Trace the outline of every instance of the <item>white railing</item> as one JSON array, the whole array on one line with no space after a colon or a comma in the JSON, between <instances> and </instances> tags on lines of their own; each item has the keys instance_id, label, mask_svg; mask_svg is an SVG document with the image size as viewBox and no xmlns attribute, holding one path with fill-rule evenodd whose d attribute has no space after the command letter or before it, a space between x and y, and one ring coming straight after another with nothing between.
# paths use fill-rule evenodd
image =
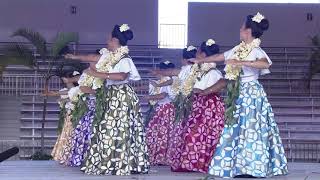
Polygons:
<instances>
[{"instance_id":1,"label":"white railing","mask_svg":"<svg viewBox=\"0 0 320 180\"><path fill-rule=\"evenodd\" d=\"M45 82L44 78L40 75L35 74L33 75L8 74L4 74L0 83L0 94L4 95L17 96L26 94L29 95L41 95L41 94L44 89ZM149 78L147 79L143 79L139 81L134 81L130 83L131 85L137 89L137 93L140 94L145 92L143 87L148 86ZM54 76L50 79L49 84L49 90L58 90L62 88L63 87L63 83L62 83L60 78L55 76Z\"/></svg>"},{"instance_id":2,"label":"white railing","mask_svg":"<svg viewBox=\"0 0 320 180\"><path fill-rule=\"evenodd\" d=\"M159 32L160 30L159 37L159 47L162 48L183 48L186 46L185 27L187 25L183 24L160 24Z\"/></svg>"},{"instance_id":3,"label":"white railing","mask_svg":"<svg viewBox=\"0 0 320 180\"><path fill-rule=\"evenodd\" d=\"M17 96L24 94L33 94L37 95L41 93L44 89L45 84L45 80L42 75L38 75L36 72L32 75L8 74L4 74L2 77L0 84L0 94L4 95ZM49 84L49 89L52 90L58 90L63 86L59 77L54 76L50 79Z\"/></svg>"}]
</instances>

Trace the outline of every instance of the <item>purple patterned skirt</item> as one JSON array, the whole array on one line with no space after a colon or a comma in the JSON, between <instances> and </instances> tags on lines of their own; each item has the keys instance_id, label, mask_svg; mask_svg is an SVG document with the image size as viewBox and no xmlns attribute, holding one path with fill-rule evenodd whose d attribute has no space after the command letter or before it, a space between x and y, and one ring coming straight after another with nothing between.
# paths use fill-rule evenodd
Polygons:
<instances>
[{"instance_id":1,"label":"purple patterned skirt","mask_svg":"<svg viewBox=\"0 0 320 180\"><path fill-rule=\"evenodd\" d=\"M70 151L69 160L66 165L71 166L80 166L82 163L89 146L90 142L91 128L95 113L95 106L96 102L95 99L91 98L87 100L88 109L90 109L88 111L80 120L74 131L73 138L72 142L73 146Z\"/></svg>"}]
</instances>

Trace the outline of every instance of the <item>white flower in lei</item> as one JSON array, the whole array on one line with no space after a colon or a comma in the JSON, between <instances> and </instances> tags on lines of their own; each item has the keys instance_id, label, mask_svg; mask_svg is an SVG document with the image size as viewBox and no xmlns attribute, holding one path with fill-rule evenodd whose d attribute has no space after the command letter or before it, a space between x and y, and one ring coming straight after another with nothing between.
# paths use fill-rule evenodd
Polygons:
<instances>
[{"instance_id":1,"label":"white flower in lei","mask_svg":"<svg viewBox=\"0 0 320 180\"><path fill-rule=\"evenodd\" d=\"M119 48L114 52L108 50L104 48L102 49L104 50L100 50L100 53L104 53L102 55L103 58L100 58L96 65L95 64L97 72L107 73L119 62L124 55L129 53L129 50L127 46L122 46ZM86 73L83 73L80 77L78 82L79 86L85 86L90 87L95 90L100 88L103 86L104 80L102 79L87 75Z\"/></svg>"},{"instance_id":2,"label":"white flower in lei","mask_svg":"<svg viewBox=\"0 0 320 180\"><path fill-rule=\"evenodd\" d=\"M196 79L198 76L199 68L198 64L194 64L191 68L191 71L189 75L183 83L182 88L180 91L181 92L183 96L187 97L192 91L194 85L196 81Z\"/></svg>"},{"instance_id":3,"label":"white flower in lei","mask_svg":"<svg viewBox=\"0 0 320 180\"><path fill-rule=\"evenodd\" d=\"M107 53L105 58L101 58L96 65L96 68L98 72L107 73L120 61L123 56L129 53L129 50L127 46L122 46L115 51L115 52L108 51L104 52ZM92 84L93 89L97 89L102 87L103 85L104 80L103 80L99 78L94 78L93 85Z\"/></svg>"},{"instance_id":4,"label":"white flower in lei","mask_svg":"<svg viewBox=\"0 0 320 180\"><path fill-rule=\"evenodd\" d=\"M65 105L66 110L67 108L67 113L70 114L71 114L71 112L75 109L75 105L71 102L67 102Z\"/></svg>"},{"instance_id":5,"label":"white flower in lei","mask_svg":"<svg viewBox=\"0 0 320 180\"><path fill-rule=\"evenodd\" d=\"M259 47L261 43L261 41L258 37L251 42L252 43L246 44L245 42L241 42L238 46L235 47L235 49L234 53L231 58L232 59L240 61L245 61L246 59L253 49ZM240 75L241 69L241 67L235 67L231 65L226 65L225 71L226 73L225 78L229 80L236 80L236 78Z\"/></svg>"},{"instance_id":6,"label":"white flower in lei","mask_svg":"<svg viewBox=\"0 0 320 180\"><path fill-rule=\"evenodd\" d=\"M201 64L201 70L202 72L206 72L212 69L212 68L216 68L216 64L214 63L205 63Z\"/></svg>"},{"instance_id":7,"label":"white flower in lei","mask_svg":"<svg viewBox=\"0 0 320 180\"><path fill-rule=\"evenodd\" d=\"M151 86L154 88L150 90L149 95L156 95L160 94L161 87L155 87L151 85ZM168 77L164 77L159 80L155 82L158 84L160 84L168 80L169 79L171 78ZM154 105L158 102L154 100L150 100L149 103L152 105Z\"/></svg>"},{"instance_id":8,"label":"white flower in lei","mask_svg":"<svg viewBox=\"0 0 320 180\"><path fill-rule=\"evenodd\" d=\"M70 97L67 95L60 95L60 98L63 99L68 99Z\"/></svg>"},{"instance_id":9,"label":"white flower in lei","mask_svg":"<svg viewBox=\"0 0 320 180\"><path fill-rule=\"evenodd\" d=\"M77 102L79 100L79 96L83 94L81 91L79 86L74 87L70 88L70 90L68 92L68 96L72 103L73 102Z\"/></svg>"},{"instance_id":10,"label":"white flower in lei","mask_svg":"<svg viewBox=\"0 0 320 180\"><path fill-rule=\"evenodd\" d=\"M89 74L83 73L82 74L79 79L78 82L79 86L84 86L91 87L94 80L94 77L92 76L87 75Z\"/></svg>"},{"instance_id":11,"label":"white flower in lei","mask_svg":"<svg viewBox=\"0 0 320 180\"><path fill-rule=\"evenodd\" d=\"M200 66L197 64L192 65L190 72L190 73L183 83L179 78L175 78L171 87L174 94L178 95L180 91L181 92L183 96L187 97L192 91L195 83L198 77L212 69L216 67L216 64L214 63L205 63Z\"/></svg>"},{"instance_id":12,"label":"white flower in lei","mask_svg":"<svg viewBox=\"0 0 320 180\"><path fill-rule=\"evenodd\" d=\"M129 53L129 50L127 46L122 46L119 48L114 52L109 51L105 48L101 49L100 52L101 53L103 58L100 58L96 65L96 68L98 72L107 73L119 62L124 55ZM80 77L78 81L79 86L74 88L71 88L68 93L69 99L73 102L77 102L80 96L83 94L79 88L81 86L91 87L91 88L95 90L100 88L104 85L104 80L102 79L91 76L85 73L83 73Z\"/></svg>"},{"instance_id":13,"label":"white flower in lei","mask_svg":"<svg viewBox=\"0 0 320 180\"><path fill-rule=\"evenodd\" d=\"M259 23L264 19L266 18L261 14L259 12L252 18L250 19L253 21Z\"/></svg>"},{"instance_id":14,"label":"white flower in lei","mask_svg":"<svg viewBox=\"0 0 320 180\"><path fill-rule=\"evenodd\" d=\"M176 95L180 92L181 88L181 84L182 84L181 80L179 78L175 78L174 80L173 78L173 82L171 86L172 90L172 92Z\"/></svg>"}]
</instances>

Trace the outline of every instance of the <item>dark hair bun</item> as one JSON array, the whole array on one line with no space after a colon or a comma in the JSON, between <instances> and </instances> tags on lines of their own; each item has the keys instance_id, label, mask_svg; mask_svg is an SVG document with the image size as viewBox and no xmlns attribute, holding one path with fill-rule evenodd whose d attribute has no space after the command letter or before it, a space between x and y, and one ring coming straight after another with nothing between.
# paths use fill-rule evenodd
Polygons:
<instances>
[{"instance_id":1,"label":"dark hair bun","mask_svg":"<svg viewBox=\"0 0 320 180\"><path fill-rule=\"evenodd\" d=\"M128 31L123 32L123 34L128 42L129 39L130 40L134 39L133 38L133 32L130 30L126 30Z\"/></svg>"},{"instance_id":2,"label":"dark hair bun","mask_svg":"<svg viewBox=\"0 0 320 180\"><path fill-rule=\"evenodd\" d=\"M175 68L175 64L171 63L173 62L166 63L168 62L162 62L159 64L159 68L162 69L171 69Z\"/></svg>"},{"instance_id":3,"label":"dark hair bun","mask_svg":"<svg viewBox=\"0 0 320 180\"><path fill-rule=\"evenodd\" d=\"M134 36L133 33L132 29L131 31L130 29L123 32L120 31L120 27L119 25L115 25L112 32L112 36L113 38L117 38L119 41L119 42L122 46L126 46L128 41L128 40L132 40Z\"/></svg>"},{"instance_id":4,"label":"dark hair bun","mask_svg":"<svg viewBox=\"0 0 320 180\"><path fill-rule=\"evenodd\" d=\"M183 51L183 59L188 59L195 58L196 57L197 49L194 49L190 51L187 51L187 48L184 48Z\"/></svg>"},{"instance_id":5,"label":"dark hair bun","mask_svg":"<svg viewBox=\"0 0 320 180\"><path fill-rule=\"evenodd\" d=\"M260 38L263 34L264 31L268 30L269 26L269 21L266 19L262 19L260 23L254 21L251 19L255 16L251 15L248 15L246 19L245 26L246 28L250 28L252 32L252 36L256 38Z\"/></svg>"},{"instance_id":6,"label":"dark hair bun","mask_svg":"<svg viewBox=\"0 0 320 180\"><path fill-rule=\"evenodd\" d=\"M264 31L268 30L269 26L269 21L267 19L263 19L259 24L259 27Z\"/></svg>"},{"instance_id":7,"label":"dark hair bun","mask_svg":"<svg viewBox=\"0 0 320 180\"><path fill-rule=\"evenodd\" d=\"M175 68L175 64L170 62L171 63L167 64L168 69L172 69Z\"/></svg>"},{"instance_id":8,"label":"dark hair bun","mask_svg":"<svg viewBox=\"0 0 320 180\"><path fill-rule=\"evenodd\" d=\"M208 46L207 47L206 42L205 40L201 45L200 50L206 54L206 56L210 56L216 54L218 54L220 50L220 49L219 45L215 44L210 45L212 46Z\"/></svg>"}]
</instances>

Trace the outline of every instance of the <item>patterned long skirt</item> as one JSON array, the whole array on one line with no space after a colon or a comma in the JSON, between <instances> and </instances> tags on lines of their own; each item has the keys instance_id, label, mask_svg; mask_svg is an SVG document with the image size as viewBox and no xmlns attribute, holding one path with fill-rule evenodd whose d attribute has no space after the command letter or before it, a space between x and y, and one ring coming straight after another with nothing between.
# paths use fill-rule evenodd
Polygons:
<instances>
[{"instance_id":1,"label":"patterned long skirt","mask_svg":"<svg viewBox=\"0 0 320 180\"><path fill-rule=\"evenodd\" d=\"M66 115L65 120L61 134L59 135L57 140L55 144L51 154L54 160L59 161L59 163L64 164L69 158L70 151L72 146L73 128L70 115Z\"/></svg>"},{"instance_id":2,"label":"patterned long skirt","mask_svg":"<svg viewBox=\"0 0 320 180\"><path fill-rule=\"evenodd\" d=\"M237 101L236 110L233 116L238 119L237 124L231 125L225 125L218 145L210 165L209 173L216 176L225 177L234 177L238 175L250 175L256 177L267 177L275 175L283 175L288 173L287 165L287 161L273 112L262 86L258 81L250 81L252 82L241 83L239 97Z\"/></svg>"},{"instance_id":3,"label":"patterned long skirt","mask_svg":"<svg viewBox=\"0 0 320 180\"><path fill-rule=\"evenodd\" d=\"M169 137L172 132L174 119L174 105L171 103L167 103L162 105L157 106L155 110L155 114L150 121L147 128L146 133L147 142L149 155L150 159L150 163L154 165L169 165L169 157L167 153L168 149Z\"/></svg>"},{"instance_id":4,"label":"patterned long skirt","mask_svg":"<svg viewBox=\"0 0 320 180\"><path fill-rule=\"evenodd\" d=\"M87 174L100 175L129 175L132 173L147 173L149 169L149 165L148 156L142 117L138 98L133 89L128 84L123 84L121 85L111 85L106 88L106 105L103 119L94 124L90 147L88 148L87 156L81 169L83 171Z\"/></svg>"},{"instance_id":5,"label":"patterned long skirt","mask_svg":"<svg viewBox=\"0 0 320 180\"><path fill-rule=\"evenodd\" d=\"M88 107L88 111L80 120L74 131L72 139L72 145L73 145L70 151L69 159L68 160L65 164L69 166L80 166L82 163L84 159L85 153L87 152L89 145L90 142L91 128L95 113L95 99L88 99L87 103Z\"/></svg>"},{"instance_id":6,"label":"patterned long skirt","mask_svg":"<svg viewBox=\"0 0 320 180\"><path fill-rule=\"evenodd\" d=\"M171 166L175 164L179 164L180 163L180 159L184 143L183 135L185 132L185 127L186 129L185 123L186 125L186 120L181 120L178 122L174 123L174 126L172 131L170 135L169 141L167 154L169 163L170 165Z\"/></svg>"},{"instance_id":7,"label":"patterned long skirt","mask_svg":"<svg viewBox=\"0 0 320 180\"><path fill-rule=\"evenodd\" d=\"M195 94L193 98L192 112L190 114L186 122L182 136L183 140L183 145L181 146L179 151L180 153L179 161L172 163L171 167L173 171L193 171L202 172L206 173L207 171L215 149L220 137L220 135L224 125L224 105L223 101L221 97L215 94L204 95Z\"/></svg>"}]
</instances>

